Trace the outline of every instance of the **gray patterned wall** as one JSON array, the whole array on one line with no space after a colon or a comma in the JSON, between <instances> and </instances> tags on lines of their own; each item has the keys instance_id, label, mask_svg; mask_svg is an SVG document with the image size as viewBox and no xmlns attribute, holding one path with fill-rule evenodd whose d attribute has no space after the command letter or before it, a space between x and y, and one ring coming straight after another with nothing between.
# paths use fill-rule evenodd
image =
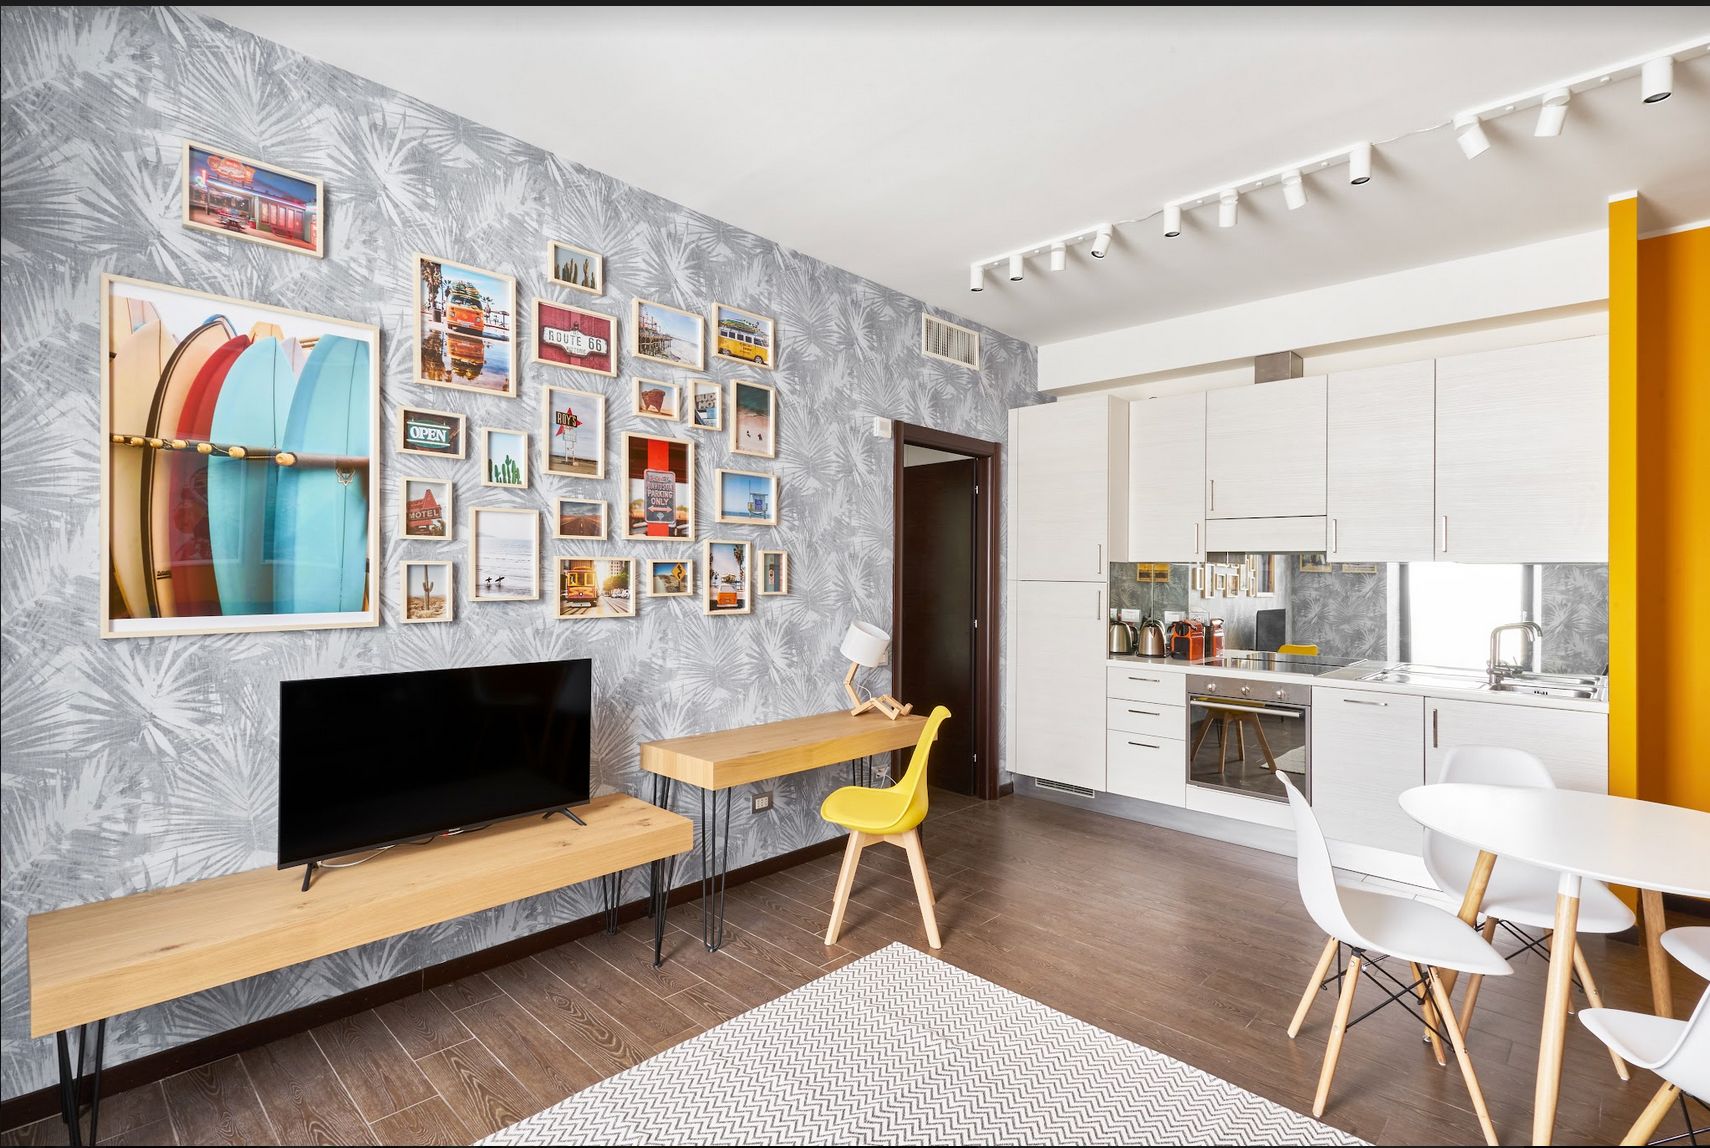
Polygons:
<instances>
[{"instance_id":1,"label":"gray patterned wall","mask_svg":"<svg viewBox=\"0 0 1710 1148\"><path fill-rule=\"evenodd\" d=\"M3 28L3 492L3 796L3 1094L8 1098L51 1082L50 1043L27 1040L26 914L273 863L277 684L280 679L590 655L596 672L595 791L638 790L637 741L834 708L841 700L837 641L850 619L890 617L891 442L870 436L875 414L1001 441L1008 408L1037 401L1034 347L986 330L980 375L917 354L920 302L440 110L182 9L5 8ZM563 297L543 281L547 238L567 239L607 254L608 295L566 301L628 318L634 294L704 313L714 298L776 316L779 338L780 458L757 468L780 472L782 523L776 530L714 526L707 490L725 451L716 437L698 436L701 536L752 538L791 552L792 596L758 599L753 616L705 618L696 600L642 600L636 621L554 622L544 604L470 604L465 545L401 544L393 529L398 474L453 477L461 526L473 504L530 505L544 511L558 493L616 499L616 482L537 481L526 495L481 487L478 460L384 459L381 629L101 642L97 637L98 275L106 270L383 326L385 439L401 402L461 411L476 425L536 427L542 383L604 390L610 399L608 474L628 417L628 364L615 379L525 364L517 400L411 384L411 252L419 250L517 275L522 315L534 296ZM595 910L596 891L578 887L120 1018L110 1032L110 1060L125 1060L470 952ZM329 203L325 261L190 231L179 225L180 144L187 137L325 177ZM842 775L835 769L780 782L776 811L751 820L739 792L731 865L744 864L828 838L817 806ZM457 622L400 628L395 569L404 556L450 558L459 564ZM545 552L700 556L696 546L613 543L581 550L546 540ZM604 112L601 130L627 130ZM711 377L741 373L718 361Z\"/></svg>"}]
</instances>

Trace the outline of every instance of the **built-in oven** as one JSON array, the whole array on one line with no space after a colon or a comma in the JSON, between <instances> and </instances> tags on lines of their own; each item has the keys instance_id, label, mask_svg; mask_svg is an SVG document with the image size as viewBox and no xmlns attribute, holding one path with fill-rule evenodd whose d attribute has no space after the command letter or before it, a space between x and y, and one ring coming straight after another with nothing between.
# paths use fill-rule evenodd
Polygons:
<instances>
[{"instance_id":1,"label":"built-in oven","mask_svg":"<svg viewBox=\"0 0 1710 1148\"><path fill-rule=\"evenodd\" d=\"M1188 784L1277 801L1287 801L1279 776L1285 776L1310 799L1310 685L1277 680L1190 676L1188 682L1189 720Z\"/></svg>"}]
</instances>

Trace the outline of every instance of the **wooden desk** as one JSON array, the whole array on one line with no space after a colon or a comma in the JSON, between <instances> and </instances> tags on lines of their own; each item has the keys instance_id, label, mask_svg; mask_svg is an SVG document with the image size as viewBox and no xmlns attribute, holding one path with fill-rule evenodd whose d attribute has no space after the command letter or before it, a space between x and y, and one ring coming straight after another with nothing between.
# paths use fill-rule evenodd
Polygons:
<instances>
[{"instance_id":1,"label":"wooden desk","mask_svg":"<svg viewBox=\"0 0 1710 1148\"><path fill-rule=\"evenodd\" d=\"M75 1079L69 1068L68 1030L98 1021L94 1093L97 1107L105 1024L110 1017L596 878L604 878L608 925L615 925L618 875L630 868L658 863L693 847L693 828L687 819L625 794L613 794L576 809L586 826L559 819L527 818L500 823L478 833L439 840L423 848L396 848L354 869L321 871L306 894L297 870L258 869L30 916L27 923L31 1036L58 1035L63 1109L75 1145L80 1134L82 1042ZM663 906L655 904L656 927L663 924Z\"/></svg>"},{"instance_id":2,"label":"wooden desk","mask_svg":"<svg viewBox=\"0 0 1710 1148\"><path fill-rule=\"evenodd\" d=\"M718 948L723 941L725 876L727 872L731 791L732 787L845 762L851 763L851 784L870 784L873 756L914 746L927 722L925 715L906 715L894 721L874 712L857 716L841 711L641 744L640 759L643 770L654 774L654 804L669 810L676 782L694 785L699 789L703 940L710 951ZM724 790L722 827L717 793ZM674 870L664 875L669 889ZM663 899L656 889L655 901Z\"/></svg>"}]
</instances>

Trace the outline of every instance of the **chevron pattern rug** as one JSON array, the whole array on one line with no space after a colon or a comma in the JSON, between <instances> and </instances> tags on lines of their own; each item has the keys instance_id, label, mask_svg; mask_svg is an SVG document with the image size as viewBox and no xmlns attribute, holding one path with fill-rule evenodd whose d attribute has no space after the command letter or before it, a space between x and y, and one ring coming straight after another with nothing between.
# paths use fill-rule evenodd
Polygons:
<instances>
[{"instance_id":1,"label":"chevron pattern rug","mask_svg":"<svg viewBox=\"0 0 1710 1148\"><path fill-rule=\"evenodd\" d=\"M661 1053L479 1143L497 1145L620 1144L1118 1144L1358 1145L1365 1143L1172 1058L1109 1034L904 945L893 944ZM888 1001L911 1002L892 1013Z\"/></svg>"}]
</instances>

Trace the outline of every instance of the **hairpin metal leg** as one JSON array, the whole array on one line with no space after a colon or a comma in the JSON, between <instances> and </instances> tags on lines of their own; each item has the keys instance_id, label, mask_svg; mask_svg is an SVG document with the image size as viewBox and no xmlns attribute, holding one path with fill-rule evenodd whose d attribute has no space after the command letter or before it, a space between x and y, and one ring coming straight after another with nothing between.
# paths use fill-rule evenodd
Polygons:
<instances>
[{"instance_id":1,"label":"hairpin metal leg","mask_svg":"<svg viewBox=\"0 0 1710 1148\"><path fill-rule=\"evenodd\" d=\"M677 859L674 855L668 862L654 866L650 873L649 913L656 915L654 907L659 898L661 883L666 897L674 884ZM653 778L653 804L659 808L667 811L671 809L674 796L674 784L672 779L656 774Z\"/></svg>"},{"instance_id":2,"label":"hairpin metal leg","mask_svg":"<svg viewBox=\"0 0 1710 1148\"><path fill-rule=\"evenodd\" d=\"M654 921L654 968L659 967L662 963L662 948L666 925L666 913L669 889L664 879L664 863L661 859L651 863L651 884L650 911Z\"/></svg>"},{"instance_id":3,"label":"hairpin metal leg","mask_svg":"<svg viewBox=\"0 0 1710 1148\"><path fill-rule=\"evenodd\" d=\"M719 792L701 789L701 820L702 904L703 942L709 951L717 950L723 943L725 914L725 886L728 862L731 800L733 789L724 790L723 828L721 841L719 802Z\"/></svg>"},{"instance_id":4,"label":"hairpin metal leg","mask_svg":"<svg viewBox=\"0 0 1710 1148\"><path fill-rule=\"evenodd\" d=\"M605 919L605 932L610 935L615 935L618 931L618 909L621 902L623 875L623 871L600 877L601 885L603 912Z\"/></svg>"},{"instance_id":5,"label":"hairpin metal leg","mask_svg":"<svg viewBox=\"0 0 1710 1148\"><path fill-rule=\"evenodd\" d=\"M62 1120L67 1128L68 1143L79 1148L84 1143L82 1121L84 1067L89 1049L89 1037L86 1024L78 1027L78 1048L75 1073L70 1053L69 1029L56 1033L56 1046L60 1078L59 1090ZM89 1144L97 1144L101 1080L104 1058L106 1019L96 1022L92 1086L89 1108Z\"/></svg>"}]
</instances>

